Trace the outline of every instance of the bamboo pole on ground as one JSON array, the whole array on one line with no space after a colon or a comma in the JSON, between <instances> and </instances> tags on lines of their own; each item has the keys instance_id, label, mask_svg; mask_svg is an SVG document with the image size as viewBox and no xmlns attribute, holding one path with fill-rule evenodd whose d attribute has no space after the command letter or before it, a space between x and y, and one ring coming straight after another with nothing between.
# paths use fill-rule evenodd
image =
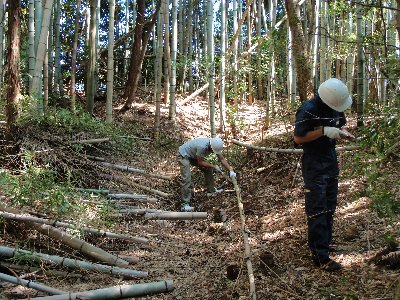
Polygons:
<instances>
[{"instance_id":1,"label":"bamboo pole on ground","mask_svg":"<svg viewBox=\"0 0 400 300\"><path fill-rule=\"evenodd\" d=\"M41 233L60 241L74 249L79 250L80 252L98 260L112 265L123 266L129 265L129 262L125 261L122 259L88 243L84 241L74 237L51 226L44 224L40 225L32 222L26 222L29 224L35 229ZM11 213L18 214L18 211L12 208L7 208L0 203L0 210Z\"/></svg>"},{"instance_id":2,"label":"bamboo pole on ground","mask_svg":"<svg viewBox=\"0 0 400 300\"><path fill-rule=\"evenodd\" d=\"M189 220L202 219L206 219L207 217L207 212L156 212L154 213L145 213L144 217L149 220Z\"/></svg>"},{"instance_id":3,"label":"bamboo pole on ground","mask_svg":"<svg viewBox=\"0 0 400 300\"><path fill-rule=\"evenodd\" d=\"M61 227L73 229L76 229L93 234L99 235L103 237L111 238L128 240L141 243L149 243L148 239L144 238L135 237L127 235L120 234L109 232L103 230L90 227L79 227L69 223L61 222L53 220L46 219L25 215L11 213L0 211L0 216L10 219L29 222L39 223L53 226L57 227Z\"/></svg>"},{"instance_id":4,"label":"bamboo pole on ground","mask_svg":"<svg viewBox=\"0 0 400 300\"><path fill-rule=\"evenodd\" d=\"M2 273L0 273L0 280L19 285L29 288L48 293L54 295L58 295L67 293L67 292L47 286L39 283L33 282L29 280L22 279L18 277L12 276Z\"/></svg>"},{"instance_id":5,"label":"bamboo pole on ground","mask_svg":"<svg viewBox=\"0 0 400 300\"><path fill-rule=\"evenodd\" d=\"M158 202L158 200L157 198L153 198L146 195L126 194L108 194L107 196L108 198L117 199L122 199L127 200L127 199L136 201L141 202L154 203Z\"/></svg>"},{"instance_id":6,"label":"bamboo pole on ground","mask_svg":"<svg viewBox=\"0 0 400 300\"><path fill-rule=\"evenodd\" d=\"M303 149L291 149L275 148L261 147L243 143L234 139L231 139L232 143L241 146L248 148L270 152L287 153L303 153ZM342 147L336 147L336 151L347 151L354 150L360 148L359 146L344 146Z\"/></svg>"},{"instance_id":7,"label":"bamboo pole on ground","mask_svg":"<svg viewBox=\"0 0 400 300\"><path fill-rule=\"evenodd\" d=\"M32 261L37 261L49 263L72 268L80 268L91 271L104 273L106 274L123 276L132 278L143 277L149 276L147 272L139 271L117 267L93 263L88 262L54 255L50 255L37 252L33 252L25 250L12 248L4 246L0 246L0 256L9 257L9 258L20 255L26 257L30 257Z\"/></svg>"},{"instance_id":8,"label":"bamboo pole on ground","mask_svg":"<svg viewBox=\"0 0 400 300\"><path fill-rule=\"evenodd\" d=\"M251 259L251 251L249 241L249 233L246 227L245 220L243 205L241 200L241 196L239 186L238 186L236 178L232 177L231 180L234 186L236 193L238 206L241 220L241 228L244 241L245 251L245 257L247 268L249 280L250 290L250 299L255 300L257 299L256 294L255 285L255 281L254 277L252 264Z\"/></svg>"},{"instance_id":9,"label":"bamboo pole on ground","mask_svg":"<svg viewBox=\"0 0 400 300\"><path fill-rule=\"evenodd\" d=\"M107 189L91 189L87 188L89 189L81 188L75 188L75 191L78 191L88 193L107 194L105 195L109 194L110 191Z\"/></svg>"},{"instance_id":10,"label":"bamboo pole on ground","mask_svg":"<svg viewBox=\"0 0 400 300\"><path fill-rule=\"evenodd\" d=\"M117 286L113 287L87 291L70 293L62 295L30 298L32 300L65 300L88 299L94 299L98 300L105 299L121 299L135 297L140 297L160 293L166 293L172 291L174 288L172 280L164 280L162 281L154 282L131 285Z\"/></svg>"},{"instance_id":11,"label":"bamboo pole on ground","mask_svg":"<svg viewBox=\"0 0 400 300\"><path fill-rule=\"evenodd\" d=\"M100 143L108 141L110 141L110 138L97 138L99 139L94 139L78 140L71 141L68 143L73 144L89 144Z\"/></svg>"},{"instance_id":12,"label":"bamboo pole on ground","mask_svg":"<svg viewBox=\"0 0 400 300\"><path fill-rule=\"evenodd\" d=\"M173 179L169 176L162 175L156 174L148 173L144 170L130 167L130 166L125 165L121 165L107 162L101 161L98 162L98 163L103 166L114 169L131 173L139 174L144 176L156 178L166 180L171 180Z\"/></svg>"},{"instance_id":13,"label":"bamboo pole on ground","mask_svg":"<svg viewBox=\"0 0 400 300\"><path fill-rule=\"evenodd\" d=\"M61 271L57 270L47 269L25 265L10 264L10 263L1 262L0 265L6 268L14 270L19 270L32 274L46 274L47 277L50 276L68 278L81 278L84 276L81 274L79 274L71 272ZM131 264L135 263L133 258ZM128 260L128 256L127 259L125 260Z\"/></svg>"}]
</instances>

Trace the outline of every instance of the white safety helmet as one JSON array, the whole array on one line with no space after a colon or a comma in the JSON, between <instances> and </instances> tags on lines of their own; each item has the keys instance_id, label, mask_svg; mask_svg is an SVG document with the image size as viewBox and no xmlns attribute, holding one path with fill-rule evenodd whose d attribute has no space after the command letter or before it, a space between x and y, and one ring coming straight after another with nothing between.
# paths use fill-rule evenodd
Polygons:
<instances>
[{"instance_id":1,"label":"white safety helmet","mask_svg":"<svg viewBox=\"0 0 400 300\"><path fill-rule=\"evenodd\" d=\"M215 154L221 154L222 151L224 146L222 139L218 136L215 137L210 139L210 145L212 149Z\"/></svg>"},{"instance_id":2,"label":"white safety helmet","mask_svg":"<svg viewBox=\"0 0 400 300\"><path fill-rule=\"evenodd\" d=\"M342 112L348 108L352 104L352 100L349 94L348 88L341 80L334 78L330 78L324 82L319 86L318 93L323 102L331 108L339 112Z\"/></svg>"}]
</instances>

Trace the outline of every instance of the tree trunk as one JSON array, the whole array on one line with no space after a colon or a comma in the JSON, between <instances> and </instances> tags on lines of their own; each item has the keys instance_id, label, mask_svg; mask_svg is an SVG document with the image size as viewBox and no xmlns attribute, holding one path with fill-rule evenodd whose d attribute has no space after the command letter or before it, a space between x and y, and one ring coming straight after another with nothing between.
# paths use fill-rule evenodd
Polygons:
<instances>
[{"instance_id":1,"label":"tree trunk","mask_svg":"<svg viewBox=\"0 0 400 300\"><path fill-rule=\"evenodd\" d=\"M161 4L161 0L158 0L156 6L155 10L149 19L145 19L145 0L137 0L137 16L134 36L134 40L131 51L132 55L129 67L128 78L125 87L124 97L126 100L120 111L122 113L130 109L135 100L137 88L139 84L139 80L147 44L156 21Z\"/></svg>"},{"instance_id":2,"label":"tree trunk","mask_svg":"<svg viewBox=\"0 0 400 300\"><path fill-rule=\"evenodd\" d=\"M310 70L308 60L307 50L306 48L304 34L302 29L302 25L301 21L300 12L297 0L286 0L285 3L290 29L292 33L293 43L293 54L295 59L297 75L298 90L299 92L301 102L306 101L313 93L313 86L311 80Z\"/></svg>"},{"instance_id":3,"label":"tree trunk","mask_svg":"<svg viewBox=\"0 0 400 300\"><path fill-rule=\"evenodd\" d=\"M19 106L20 82L20 71L19 67L20 57L20 1L9 1L8 25L8 37L7 64L5 80L7 87L6 94L7 102L5 111L7 124L6 138L10 143L11 146L16 144L11 142L15 141L17 133L17 121ZM8 154L13 154L14 148L10 147L6 150Z\"/></svg>"},{"instance_id":4,"label":"tree trunk","mask_svg":"<svg viewBox=\"0 0 400 300\"><path fill-rule=\"evenodd\" d=\"M171 81L170 88L170 92L169 115L169 119L174 119L176 116L176 101L175 97L176 93L176 73L177 51L177 36L178 32L177 15L177 0L172 0L172 10L171 14L172 22L172 34L171 57L171 75L170 79Z\"/></svg>"},{"instance_id":5,"label":"tree trunk","mask_svg":"<svg viewBox=\"0 0 400 300\"><path fill-rule=\"evenodd\" d=\"M75 113L76 103L76 93L75 89L76 77L76 72L77 52L78 40L80 29L79 23L80 17L80 12L81 0L77 0L76 5L75 25L74 32L73 46L72 50L71 73L70 91L71 101L71 111Z\"/></svg>"},{"instance_id":6,"label":"tree trunk","mask_svg":"<svg viewBox=\"0 0 400 300\"><path fill-rule=\"evenodd\" d=\"M214 75L215 71L214 60L214 44L213 27L214 29L213 22L213 5L212 1L208 1L207 8L207 40L208 44L207 49L208 47L207 56L208 75L209 91L209 109L210 127L211 135L213 138L216 134L215 121L215 111L214 82Z\"/></svg>"},{"instance_id":7,"label":"tree trunk","mask_svg":"<svg viewBox=\"0 0 400 300\"><path fill-rule=\"evenodd\" d=\"M89 114L93 115L94 105L94 99L96 90L95 89L95 79L96 57L96 47L95 43L96 37L96 22L97 0L90 0L90 22L88 52L89 52L88 57L87 79L86 94L86 110Z\"/></svg>"},{"instance_id":8,"label":"tree trunk","mask_svg":"<svg viewBox=\"0 0 400 300\"><path fill-rule=\"evenodd\" d=\"M108 49L107 72L107 88L106 111L106 123L112 123L113 119L112 111L113 105L113 95L114 63L114 55L113 51L114 45L114 22L115 4L115 0L109 0L109 24L108 45Z\"/></svg>"}]
</instances>

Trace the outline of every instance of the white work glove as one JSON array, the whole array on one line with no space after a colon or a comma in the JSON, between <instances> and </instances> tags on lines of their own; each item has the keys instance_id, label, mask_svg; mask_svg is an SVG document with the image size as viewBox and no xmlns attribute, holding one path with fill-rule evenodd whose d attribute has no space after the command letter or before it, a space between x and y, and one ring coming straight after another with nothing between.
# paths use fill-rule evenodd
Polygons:
<instances>
[{"instance_id":1,"label":"white work glove","mask_svg":"<svg viewBox=\"0 0 400 300\"><path fill-rule=\"evenodd\" d=\"M236 178L236 174L232 169L229 173L229 176L232 178Z\"/></svg>"},{"instance_id":2,"label":"white work glove","mask_svg":"<svg viewBox=\"0 0 400 300\"><path fill-rule=\"evenodd\" d=\"M223 172L219 166L217 164L214 168L214 170L218 173L223 173Z\"/></svg>"},{"instance_id":3,"label":"white work glove","mask_svg":"<svg viewBox=\"0 0 400 300\"><path fill-rule=\"evenodd\" d=\"M335 127L323 127L323 134L328 137L332 139L337 139L341 138L341 133L343 132L339 129Z\"/></svg>"}]
</instances>

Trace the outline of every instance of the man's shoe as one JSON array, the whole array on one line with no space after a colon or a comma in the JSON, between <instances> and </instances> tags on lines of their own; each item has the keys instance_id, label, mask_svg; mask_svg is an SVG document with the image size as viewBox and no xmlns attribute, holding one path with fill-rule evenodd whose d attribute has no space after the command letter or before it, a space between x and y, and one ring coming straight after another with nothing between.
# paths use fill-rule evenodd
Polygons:
<instances>
[{"instance_id":1,"label":"man's shoe","mask_svg":"<svg viewBox=\"0 0 400 300\"><path fill-rule=\"evenodd\" d=\"M207 192L207 197L213 197L220 193L221 193L225 190L221 189L215 189L215 191L213 192Z\"/></svg>"},{"instance_id":2,"label":"man's shoe","mask_svg":"<svg viewBox=\"0 0 400 300\"><path fill-rule=\"evenodd\" d=\"M332 272L337 271L343 268L343 266L339 263L331 259L330 258L327 262L321 263L314 263L323 270L328 272Z\"/></svg>"},{"instance_id":3,"label":"man's shoe","mask_svg":"<svg viewBox=\"0 0 400 300\"><path fill-rule=\"evenodd\" d=\"M191 206L187 203L186 203L182 205L181 210L185 212L190 212L194 211L194 207Z\"/></svg>"}]
</instances>

